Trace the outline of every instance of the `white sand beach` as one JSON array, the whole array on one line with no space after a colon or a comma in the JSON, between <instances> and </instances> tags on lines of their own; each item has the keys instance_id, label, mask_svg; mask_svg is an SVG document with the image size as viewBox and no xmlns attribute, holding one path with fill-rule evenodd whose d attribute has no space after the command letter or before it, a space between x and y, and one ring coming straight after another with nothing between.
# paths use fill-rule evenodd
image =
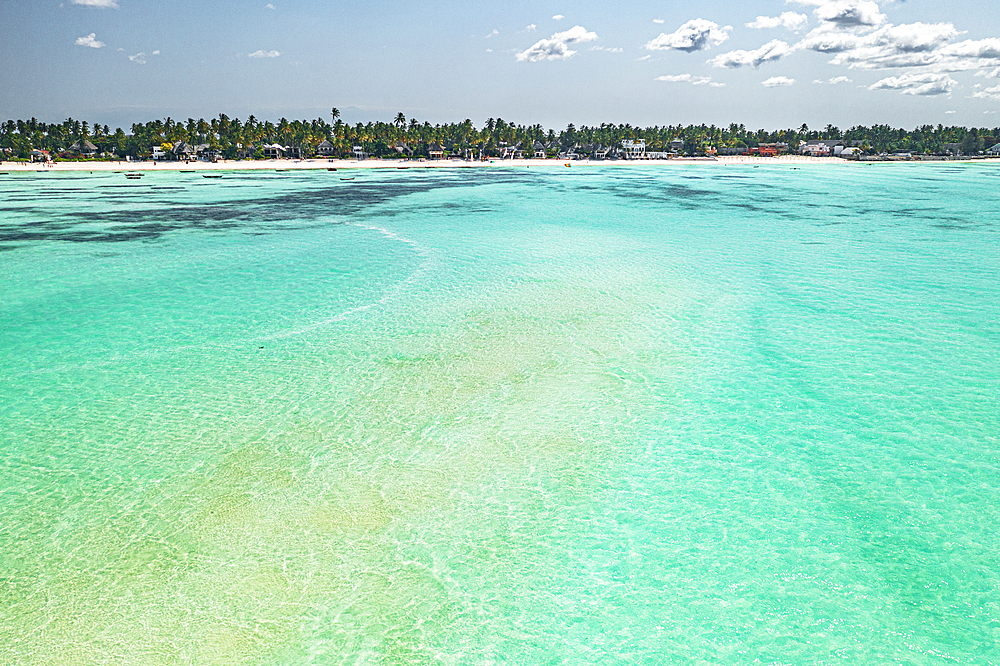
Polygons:
<instances>
[{"instance_id":1,"label":"white sand beach","mask_svg":"<svg viewBox=\"0 0 1000 666\"><path fill-rule=\"evenodd\" d=\"M0 172L77 172L194 171L383 169L526 167L548 167L555 168L599 166L606 167L626 167L664 165L695 164L735 165L848 164L854 161L835 157L815 157L799 155L782 155L776 157L730 156L691 158L677 158L665 160L577 160L569 162L556 159L494 159L469 161L445 159L435 160L380 159L374 158L363 160L348 159L264 160L221 160L217 162L144 161L140 162L110 161L61 161L46 163L0 162ZM922 162L918 160L904 162L936 164L969 161L996 163L1000 158L981 158L976 159Z\"/></svg>"},{"instance_id":2,"label":"white sand beach","mask_svg":"<svg viewBox=\"0 0 1000 666\"><path fill-rule=\"evenodd\" d=\"M851 161L835 157L814 157L795 155L784 155L775 157L727 156L712 158L680 158L665 160L611 160L603 161L579 160L568 162L555 159L491 159L483 161L450 160L334 159L291 160L287 159L263 160L224 160L216 162L145 161L141 162L111 161L60 161L49 163L0 162L0 172L48 172L95 171L129 172L136 171L199 171L365 169L464 168L512 167L549 167L556 168L593 166L622 167L685 164L752 165L775 164L845 164Z\"/></svg>"}]
</instances>

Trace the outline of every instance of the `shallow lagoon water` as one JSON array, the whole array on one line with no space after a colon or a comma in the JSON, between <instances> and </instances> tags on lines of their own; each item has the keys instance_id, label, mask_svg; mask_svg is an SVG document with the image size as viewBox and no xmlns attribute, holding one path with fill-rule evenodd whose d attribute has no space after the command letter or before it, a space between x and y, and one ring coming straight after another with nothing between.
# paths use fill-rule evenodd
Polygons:
<instances>
[{"instance_id":1,"label":"shallow lagoon water","mask_svg":"<svg viewBox=\"0 0 1000 666\"><path fill-rule=\"evenodd\" d=\"M659 663L1000 663L1000 235L999 168L977 165L672 166L615 168L367 171L346 182L329 173L149 174L137 183L117 174L25 174L0 178L0 616L0 662L16 664Z\"/></svg>"}]
</instances>

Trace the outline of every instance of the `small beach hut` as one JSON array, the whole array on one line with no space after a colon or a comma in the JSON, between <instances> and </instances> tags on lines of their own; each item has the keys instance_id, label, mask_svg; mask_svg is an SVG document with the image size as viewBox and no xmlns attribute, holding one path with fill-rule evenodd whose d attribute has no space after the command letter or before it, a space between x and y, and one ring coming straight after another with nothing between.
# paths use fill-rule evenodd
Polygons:
<instances>
[{"instance_id":1,"label":"small beach hut","mask_svg":"<svg viewBox=\"0 0 1000 666\"><path fill-rule=\"evenodd\" d=\"M195 154L195 150L190 145L182 141L174 145L171 151L173 159L178 160L188 160Z\"/></svg>"},{"instance_id":2,"label":"small beach hut","mask_svg":"<svg viewBox=\"0 0 1000 666\"><path fill-rule=\"evenodd\" d=\"M325 157L335 154L335 148L333 144L328 140L324 140L317 146L316 151L318 155Z\"/></svg>"},{"instance_id":3,"label":"small beach hut","mask_svg":"<svg viewBox=\"0 0 1000 666\"><path fill-rule=\"evenodd\" d=\"M69 151L89 156L95 154L98 150L96 146L87 139L80 139L70 146Z\"/></svg>"}]
</instances>

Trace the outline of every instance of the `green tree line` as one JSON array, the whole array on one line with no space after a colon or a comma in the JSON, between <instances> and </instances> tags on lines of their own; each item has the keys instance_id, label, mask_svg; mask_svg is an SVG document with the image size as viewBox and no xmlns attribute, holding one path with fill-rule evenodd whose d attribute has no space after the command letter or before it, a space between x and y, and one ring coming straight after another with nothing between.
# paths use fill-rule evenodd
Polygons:
<instances>
[{"instance_id":1,"label":"green tree line","mask_svg":"<svg viewBox=\"0 0 1000 666\"><path fill-rule=\"evenodd\" d=\"M184 142L194 146L205 144L227 158L259 156L263 145L300 146L310 155L323 140L333 145L333 156L348 157L355 146L361 146L366 153L377 156L397 155L396 145L404 144L417 155L426 155L428 145L439 144L449 153L463 154L469 149L482 156L499 156L505 146L519 145L529 156L536 141L546 145L550 153L571 147L590 145L619 146L623 140L644 140L649 151L667 151L676 139L684 141L684 153L703 154L710 146L720 150L739 151L765 143L787 143L793 152L803 141L838 139L872 153L905 151L920 154L946 153L946 144L957 144L965 155L974 155L1000 142L1000 129L925 125L909 130L882 125L856 126L844 131L831 125L816 131L804 124L797 128L774 130L751 130L735 122L727 127L712 125L672 125L641 127L628 124L570 125L560 131L510 122L500 118L490 118L478 129L469 118L459 123L434 124L407 118L400 112L392 122L344 123L335 107L327 119L260 121L252 115L243 120L222 114L215 118L180 121L169 118L131 125L130 131L68 118L61 123L46 123L35 120L9 120L0 125L0 148L7 157L27 158L34 148L65 156L71 145L80 140L90 141L105 158L148 157L153 147Z\"/></svg>"}]
</instances>

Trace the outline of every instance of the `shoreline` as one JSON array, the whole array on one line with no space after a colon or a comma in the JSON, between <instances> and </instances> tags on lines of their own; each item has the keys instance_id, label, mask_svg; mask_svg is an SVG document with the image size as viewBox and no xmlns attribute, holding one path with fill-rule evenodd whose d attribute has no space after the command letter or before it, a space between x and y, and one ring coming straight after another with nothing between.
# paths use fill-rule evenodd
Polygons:
<instances>
[{"instance_id":1,"label":"shoreline","mask_svg":"<svg viewBox=\"0 0 1000 666\"><path fill-rule=\"evenodd\" d=\"M518 159L474 161L444 159L438 160L393 160L371 159L364 160L342 159L331 160L323 159L294 160L286 159L264 160L225 160L217 162L108 162L104 161L39 163L0 162L0 173L69 172L115 172L246 171L337 170L346 169L392 169L461 168L601 166L606 167L667 166L675 164L730 165L742 165L863 164L948 164L981 162L993 164L1000 163L1000 158L984 158L957 160L856 161L835 157L815 157L794 155L774 157L728 156L712 158L677 158L666 160L577 160L568 162L556 159Z\"/></svg>"}]
</instances>

